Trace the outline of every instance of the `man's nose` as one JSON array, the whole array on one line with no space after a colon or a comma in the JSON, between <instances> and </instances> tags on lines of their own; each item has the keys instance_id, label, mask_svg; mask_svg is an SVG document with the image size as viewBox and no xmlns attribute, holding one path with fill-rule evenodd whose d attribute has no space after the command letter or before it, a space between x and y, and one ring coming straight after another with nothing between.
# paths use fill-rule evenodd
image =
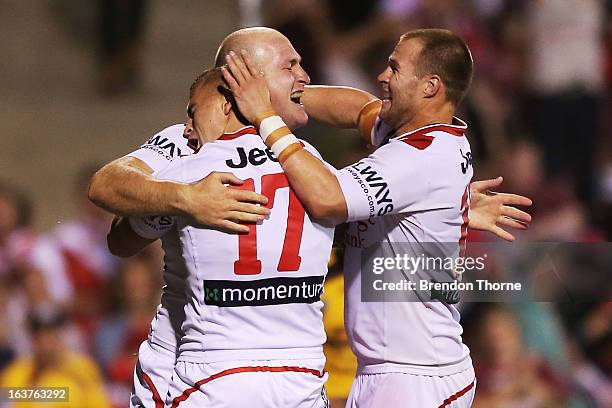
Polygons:
<instances>
[{"instance_id":1,"label":"man's nose","mask_svg":"<svg viewBox=\"0 0 612 408\"><path fill-rule=\"evenodd\" d=\"M298 81L307 85L310 84L310 78L306 71L300 66L299 65L298 76Z\"/></svg>"},{"instance_id":2,"label":"man's nose","mask_svg":"<svg viewBox=\"0 0 612 408\"><path fill-rule=\"evenodd\" d=\"M189 118L185 124L185 127L183 132L183 136L184 138L188 138L193 132L193 120Z\"/></svg>"},{"instance_id":3,"label":"man's nose","mask_svg":"<svg viewBox=\"0 0 612 408\"><path fill-rule=\"evenodd\" d=\"M380 73L377 78L378 81L381 82L388 82L390 68L388 67Z\"/></svg>"}]
</instances>

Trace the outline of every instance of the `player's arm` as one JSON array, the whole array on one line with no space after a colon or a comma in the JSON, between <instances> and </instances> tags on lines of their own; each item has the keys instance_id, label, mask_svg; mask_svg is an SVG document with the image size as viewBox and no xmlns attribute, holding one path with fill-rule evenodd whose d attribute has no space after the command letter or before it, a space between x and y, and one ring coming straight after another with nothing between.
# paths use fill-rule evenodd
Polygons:
<instances>
[{"instance_id":1,"label":"player's arm","mask_svg":"<svg viewBox=\"0 0 612 408\"><path fill-rule=\"evenodd\" d=\"M381 101L367 92L355 88L347 87L315 85L317 86L306 86L301 101L309 116L316 120L338 128L358 129L362 137L369 143L371 142L371 131L381 106Z\"/></svg>"},{"instance_id":2,"label":"player's arm","mask_svg":"<svg viewBox=\"0 0 612 408\"><path fill-rule=\"evenodd\" d=\"M92 178L89 188L89 198L93 203L110 212L123 216L170 215L175 215L186 212L185 197L187 185L173 181L159 180L153 177L153 170L143 161L135 157L125 156L109 163L96 172Z\"/></svg>"},{"instance_id":3,"label":"player's arm","mask_svg":"<svg viewBox=\"0 0 612 408\"><path fill-rule=\"evenodd\" d=\"M164 235L174 226L175 222L174 217L166 216L150 216L148 217L115 217L111 225L111 228L107 236L107 242L109 250L113 255L121 257L128 257L134 255L151 243Z\"/></svg>"},{"instance_id":4,"label":"player's arm","mask_svg":"<svg viewBox=\"0 0 612 408\"><path fill-rule=\"evenodd\" d=\"M243 115L258 127L263 140L275 153L289 180L293 189L308 212L315 218L330 220L335 223L343 222L349 218L353 220L418 209L426 204L422 199L426 194L427 183L406 183L406 172L385 171L389 162L406 163L406 170L412 169L415 173L413 179L416 180L429 173L405 157L405 153L411 151L406 145L404 153L387 145L354 166L350 166L335 174L321 161L301 146L279 117L274 117L269 95L264 79L260 75L246 54L242 54L244 60L235 55L227 56L228 68L222 72ZM381 188L382 184L369 186L369 181L380 177L381 173L387 178L386 183L396 183L402 186L394 191L403 195L397 201L402 203L394 206L388 192ZM497 217L479 217L482 221L479 229L491 230L495 233L500 232L494 229ZM496 201L497 206L480 206L474 211L485 211L496 210L505 204L505 199ZM350 191L352 214L349 213L344 189ZM338 176L345 180L342 188ZM369 202L372 195L374 203ZM382 157L386 155L399 157ZM424 161L425 165L432 162Z\"/></svg>"},{"instance_id":5,"label":"player's arm","mask_svg":"<svg viewBox=\"0 0 612 408\"><path fill-rule=\"evenodd\" d=\"M111 228L107 236L107 243L110 254L120 257L129 257L134 255L154 241L156 239L147 239L140 236L134 232L127 217L115 217L111 225Z\"/></svg>"},{"instance_id":6,"label":"player's arm","mask_svg":"<svg viewBox=\"0 0 612 408\"><path fill-rule=\"evenodd\" d=\"M240 185L244 182L230 173L214 172L193 185L158 179L153 176L153 171L148 165L138 158L127 156L115 160L102 168L92 178L89 190L89 199L97 205L113 213L124 216L168 215L188 215L200 224L232 232L248 232L248 226L239 224L243 222L257 222L270 212L262 206L268 202L266 197L253 192L228 188L224 185Z\"/></svg>"}]
</instances>

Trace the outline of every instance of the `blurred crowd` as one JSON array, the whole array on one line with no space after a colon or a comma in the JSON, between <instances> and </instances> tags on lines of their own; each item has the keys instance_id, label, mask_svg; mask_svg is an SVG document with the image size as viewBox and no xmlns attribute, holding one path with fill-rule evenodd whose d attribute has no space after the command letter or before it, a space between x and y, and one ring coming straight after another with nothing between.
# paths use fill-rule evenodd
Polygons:
<instances>
[{"instance_id":1,"label":"blurred crowd","mask_svg":"<svg viewBox=\"0 0 612 408\"><path fill-rule=\"evenodd\" d=\"M476 61L473 88L458 114L468 122L477 179L504 175L503 189L533 197L531 229L517 235L523 241L584 242L594 243L612 241L612 35L612 0L264 0L237 2L248 10L258 7L260 23L277 28L291 39L314 83L356 86L378 94L376 77L400 34L416 27L446 27L465 37ZM114 257L106 250L106 236L112 217L86 201L87 180L99 166L89 164L74 179L74 200L79 203L79 213L48 231L35 231L32 221L38 204L29 201L27 187L0 181L0 386L70 386L71 407L123 407L127 403L138 344L145 338L161 292L162 254L157 246L124 261ZM475 408L612 407L612 301L570 303L467 303L462 305L465 340L471 350L478 378ZM146 1L102 2L100 87L103 92L128 92L144 66L138 62L139 43L145 18ZM348 347L343 325L341 247L332 256L325 297L325 315L330 397L339 404L348 394L356 363ZM336 131L312 123L303 132L334 165L345 165L365 152L358 145L342 141L345 151L339 155ZM477 241L490 238L475 234L471 238Z\"/></svg>"}]
</instances>

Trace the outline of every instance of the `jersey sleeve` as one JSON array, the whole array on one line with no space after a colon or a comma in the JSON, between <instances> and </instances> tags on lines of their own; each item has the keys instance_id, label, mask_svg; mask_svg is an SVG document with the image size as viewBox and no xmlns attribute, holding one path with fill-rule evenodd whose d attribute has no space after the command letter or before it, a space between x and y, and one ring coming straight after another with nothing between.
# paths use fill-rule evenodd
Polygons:
<instances>
[{"instance_id":1,"label":"jersey sleeve","mask_svg":"<svg viewBox=\"0 0 612 408\"><path fill-rule=\"evenodd\" d=\"M336 175L344 195L348 211L348 221L364 220L372 217L409 212L422 211L445 207L442 197L448 181L443 180L444 175L439 163L444 162L443 158L435 153L413 147L401 141L394 141L383 146L364 159L354 164L339 170ZM436 178L435 186L432 182L434 177Z\"/></svg>"},{"instance_id":2,"label":"jersey sleeve","mask_svg":"<svg viewBox=\"0 0 612 408\"><path fill-rule=\"evenodd\" d=\"M149 216L147 217L130 217L128 220L133 231L142 238L154 240L162 237L172 228L176 221L175 217L165 216Z\"/></svg>"},{"instance_id":3,"label":"jersey sleeve","mask_svg":"<svg viewBox=\"0 0 612 408\"><path fill-rule=\"evenodd\" d=\"M192 154L193 150L188 145L187 140L183 136L184 125L178 124L164 129L149 139L137 149L127 155L141 160L152 169L154 173L158 173L167 167L175 160L180 157Z\"/></svg>"}]
</instances>

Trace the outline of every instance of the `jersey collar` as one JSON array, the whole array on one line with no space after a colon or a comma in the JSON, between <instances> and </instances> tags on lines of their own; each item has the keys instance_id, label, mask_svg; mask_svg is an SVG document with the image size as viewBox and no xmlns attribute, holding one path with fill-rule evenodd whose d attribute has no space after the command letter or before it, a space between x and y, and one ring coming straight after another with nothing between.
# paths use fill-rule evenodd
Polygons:
<instances>
[{"instance_id":1,"label":"jersey collar","mask_svg":"<svg viewBox=\"0 0 612 408\"><path fill-rule=\"evenodd\" d=\"M396 135L394 130L390 131L383 139L381 146L394 139L402 139L417 135L422 135L436 131L440 131L459 137L464 137L467 129L467 124L462 120L453 116L451 124L444 124L436 123L424 126L409 132L398 135Z\"/></svg>"},{"instance_id":2,"label":"jersey collar","mask_svg":"<svg viewBox=\"0 0 612 408\"><path fill-rule=\"evenodd\" d=\"M246 126L234 132L231 132L225 133L217 140L233 140L241 136L249 134L258 135L257 131L254 126Z\"/></svg>"}]
</instances>

